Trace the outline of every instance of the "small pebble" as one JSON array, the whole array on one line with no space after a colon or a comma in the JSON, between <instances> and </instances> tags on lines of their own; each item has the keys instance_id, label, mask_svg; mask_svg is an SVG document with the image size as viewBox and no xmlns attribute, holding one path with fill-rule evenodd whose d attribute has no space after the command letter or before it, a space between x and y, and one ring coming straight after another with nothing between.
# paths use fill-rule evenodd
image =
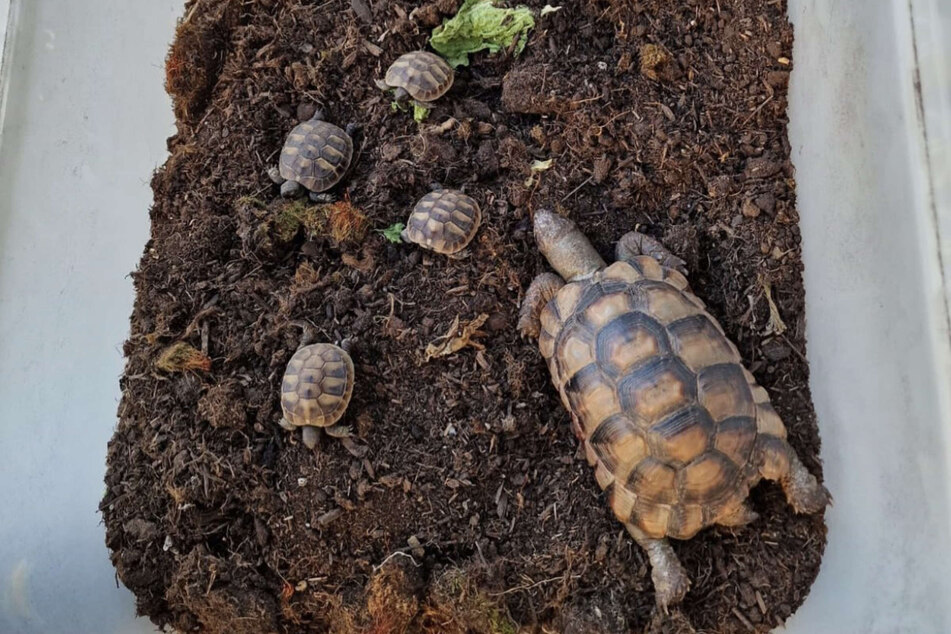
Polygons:
<instances>
[{"instance_id":1,"label":"small pebble","mask_svg":"<svg viewBox=\"0 0 951 634\"><path fill-rule=\"evenodd\" d=\"M407 542L411 549L413 555L418 558L422 558L425 554L425 551L421 545L421 543L417 537L414 535L408 538Z\"/></svg>"},{"instance_id":2,"label":"small pebble","mask_svg":"<svg viewBox=\"0 0 951 634\"><path fill-rule=\"evenodd\" d=\"M750 199L747 199L743 202L741 210L744 217L751 218L755 218L760 215L761 211L754 201Z\"/></svg>"}]
</instances>

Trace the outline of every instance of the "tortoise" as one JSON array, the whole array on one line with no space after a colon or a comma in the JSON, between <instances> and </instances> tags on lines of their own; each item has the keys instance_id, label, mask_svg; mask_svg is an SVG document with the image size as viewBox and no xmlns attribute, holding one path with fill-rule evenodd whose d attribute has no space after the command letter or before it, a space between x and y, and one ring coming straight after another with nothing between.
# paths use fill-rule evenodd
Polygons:
<instances>
[{"instance_id":1,"label":"tortoise","mask_svg":"<svg viewBox=\"0 0 951 634\"><path fill-rule=\"evenodd\" d=\"M454 72L447 62L437 55L422 50L406 53L396 59L387 71L384 81L378 85L384 89L395 89L394 96L397 103L403 103L411 98L420 106L431 107L431 103L441 97L451 88L454 78Z\"/></svg>"},{"instance_id":2,"label":"tortoise","mask_svg":"<svg viewBox=\"0 0 951 634\"><path fill-rule=\"evenodd\" d=\"M687 284L683 263L655 240L634 231L623 236L616 247L616 262L608 266L572 221L547 211L537 211L533 227L538 247L559 275L544 272L531 283L522 306L518 326L523 336L535 337L563 403L571 415L572 427L615 514L650 559L657 603L663 610L682 599L691 582L666 538L689 539L704 527L716 524L735 528L758 518L746 500L750 489L763 478L780 482L788 501L798 513L819 513L831 500L829 493L806 468L786 440L786 430L767 393L744 367L738 350Z\"/></svg>"},{"instance_id":3,"label":"tortoise","mask_svg":"<svg viewBox=\"0 0 951 634\"><path fill-rule=\"evenodd\" d=\"M334 344L318 343L304 346L297 350L288 363L282 380L281 391L281 405L284 417L280 422L281 426L290 431L302 428L303 443L312 450L316 445L318 437L318 429L323 428L331 437L348 438L351 434L349 427L338 424L348 406L354 388L354 366L347 350Z\"/></svg>"},{"instance_id":4,"label":"tortoise","mask_svg":"<svg viewBox=\"0 0 951 634\"><path fill-rule=\"evenodd\" d=\"M458 190L444 189L434 186L434 191L427 194L417 202L400 236L406 241L415 243L423 247L451 257L458 257L461 251L471 242L481 223L481 211L477 201Z\"/></svg>"},{"instance_id":5,"label":"tortoise","mask_svg":"<svg viewBox=\"0 0 951 634\"><path fill-rule=\"evenodd\" d=\"M276 183L281 185L281 194L285 197L294 197L301 193L302 188L308 190L310 198L316 202L327 202L333 198L324 193L342 180L349 168L353 157L353 135L356 129L355 124L349 124L345 130L324 120L323 114L318 110L312 118L296 126L288 136L280 156L279 165L270 169L268 175Z\"/></svg>"}]
</instances>

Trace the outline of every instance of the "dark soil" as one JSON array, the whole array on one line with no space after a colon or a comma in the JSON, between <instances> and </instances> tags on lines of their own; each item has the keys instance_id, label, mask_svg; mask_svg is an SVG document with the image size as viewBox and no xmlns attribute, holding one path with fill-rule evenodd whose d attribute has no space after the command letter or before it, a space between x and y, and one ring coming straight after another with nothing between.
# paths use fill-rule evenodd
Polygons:
<instances>
[{"instance_id":1,"label":"dark soil","mask_svg":"<svg viewBox=\"0 0 951 634\"><path fill-rule=\"evenodd\" d=\"M820 474L818 437L807 384L799 234L785 113L792 35L782 0L576 1L539 20L522 57L476 55L425 123L419 126L372 84L399 54L425 46L429 30L457 8L453 0L415 6L398 0L199 0L189 3L168 61L168 86L175 99L179 133L169 140L170 159L153 179L152 235L139 266L118 429L110 445L103 511L112 558L122 581L137 594L139 611L161 625L212 632L505 632L758 631L780 625L802 603L818 570L826 535L822 517L796 517L777 486L764 482L751 496L761 519L736 533L716 528L674 545L694 582L681 610L657 615L646 557L613 518L573 438L536 346L515 334L516 313L524 288L546 265L534 247L529 218L533 209L552 206L574 218L607 258L620 235L639 226L689 261L691 285L717 316L787 423L792 443L812 471ZM346 417L367 453L357 458L335 439L323 438L315 453L279 426L278 386L285 365L305 335L329 342L353 337L358 382ZM266 176L287 133L318 104L338 124L360 123L359 156L329 220L321 208L284 202ZM485 221L467 259L453 260L387 241L377 231L401 221L432 181L465 189L482 204ZM485 314L476 346L423 363L427 343ZM551 169L531 175L534 160L554 159Z\"/></svg>"}]
</instances>

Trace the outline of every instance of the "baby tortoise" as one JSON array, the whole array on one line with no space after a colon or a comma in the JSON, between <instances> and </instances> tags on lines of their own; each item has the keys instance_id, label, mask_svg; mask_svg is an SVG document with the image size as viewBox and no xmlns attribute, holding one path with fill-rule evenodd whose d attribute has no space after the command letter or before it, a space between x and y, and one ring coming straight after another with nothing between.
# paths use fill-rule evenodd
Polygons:
<instances>
[{"instance_id":1,"label":"baby tortoise","mask_svg":"<svg viewBox=\"0 0 951 634\"><path fill-rule=\"evenodd\" d=\"M414 208L401 235L404 240L445 255L456 256L471 242L481 223L481 211L477 202L472 198L459 191L438 188L421 198Z\"/></svg>"},{"instance_id":2,"label":"baby tortoise","mask_svg":"<svg viewBox=\"0 0 951 634\"><path fill-rule=\"evenodd\" d=\"M666 538L688 539L710 524L738 527L758 518L746 501L750 488L763 478L780 482L790 504L799 513L817 513L831 501L828 491L810 474L786 440L786 430L764 390L743 366L740 355L701 300L692 293L682 272L683 263L650 237L634 232L624 235L616 247L617 262L608 267L574 223L547 211L539 211L534 218L535 241L560 276L544 272L531 283L521 310L519 328L523 336L537 337L555 386L572 418L572 429L582 443L599 485L607 492L613 512L648 555L658 604L662 609L681 600L691 583Z\"/></svg>"},{"instance_id":3,"label":"baby tortoise","mask_svg":"<svg viewBox=\"0 0 951 634\"><path fill-rule=\"evenodd\" d=\"M349 124L345 130L324 120L322 112L318 111L313 118L298 125L290 132L283 148L278 166L270 169L268 175L276 183L281 185L281 194L285 197L293 197L300 194L302 187L309 191L310 198L316 202L326 202L331 198L324 193L340 182L348 170L353 156L353 143L352 136L357 126Z\"/></svg>"},{"instance_id":4,"label":"baby tortoise","mask_svg":"<svg viewBox=\"0 0 951 634\"><path fill-rule=\"evenodd\" d=\"M348 353L342 348L331 344L319 343L301 347L289 361L283 377L281 389L281 404L284 416L280 425L291 431L302 428L303 443L312 450L316 445L318 437L318 428L323 428L329 435L344 439L351 435L348 427L337 424L347 408L352 395L354 383L354 365Z\"/></svg>"},{"instance_id":5,"label":"baby tortoise","mask_svg":"<svg viewBox=\"0 0 951 634\"><path fill-rule=\"evenodd\" d=\"M447 62L437 55L426 51L414 51L400 56L388 69L381 87L385 89L395 88L394 97L399 104L411 98L419 105L431 108L431 103L442 96L451 88L454 78L454 72Z\"/></svg>"}]
</instances>

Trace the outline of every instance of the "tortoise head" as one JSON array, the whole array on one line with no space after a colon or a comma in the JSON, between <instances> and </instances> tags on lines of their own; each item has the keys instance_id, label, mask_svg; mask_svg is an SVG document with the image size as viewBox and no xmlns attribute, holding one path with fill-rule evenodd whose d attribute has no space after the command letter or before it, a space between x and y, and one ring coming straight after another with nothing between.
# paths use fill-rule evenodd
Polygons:
<instances>
[{"instance_id":1,"label":"tortoise head","mask_svg":"<svg viewBox=\"0 0 951 634\"><path fill-rule=\"evenodd\" d=\"M545 209L536 211L534 218L534 233L537 245L552 267L568 282L588 278L595 272L607 265L584 235L572 221Z\"/></svg>"}]
</instances>

